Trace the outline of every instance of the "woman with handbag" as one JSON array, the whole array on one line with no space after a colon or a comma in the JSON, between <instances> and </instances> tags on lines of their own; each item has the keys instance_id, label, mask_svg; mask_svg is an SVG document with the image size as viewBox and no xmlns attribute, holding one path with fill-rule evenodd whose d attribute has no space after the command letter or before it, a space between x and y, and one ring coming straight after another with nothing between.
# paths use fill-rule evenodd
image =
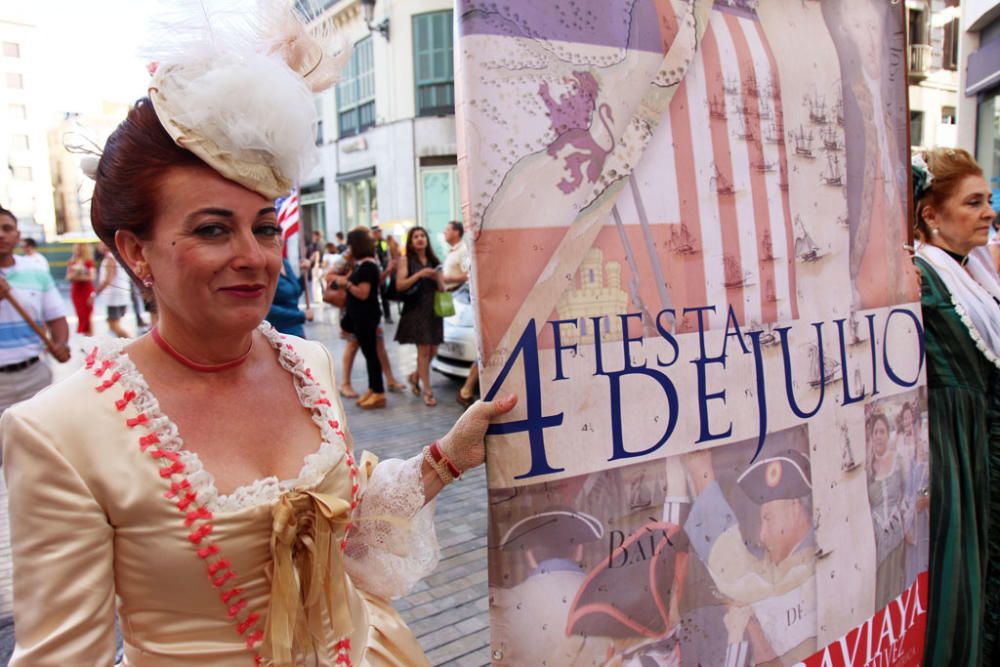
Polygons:
<instances>
[{"instance_id":1,"label":"woman with handbag","mask_svg":"<svg viewBox=\"0 0 1000 667\"><path fill-rule=\"evenodd\" d=\"M382 374L382 367L377 350L377 332L381 318L378 288L380 281L381 268L374 256L374 245L372 237L366 229L356 228L347 235L347 243L356 262L354 268L349 277L334 277L332 284L344 290L346 297L346 314L353 334L366 360L369 384L369 389L360 399L357 404L364 409L384 408L386 404Z\"/></svg>"},{"instance_id":2,"label":"woman with handbag","mask_svg":"<svg viewBox=\"0 0 1000 667\"><path fill-rule=\"evenodd\" d=\"M408 376L413 393L418 396L422 395L425 405L432 407L437 404L430 387L430 363L437 351L437 347L443 340L443 319L435 313L435 296L438 291L444 291L440 272L436 268L440 263L430 244L427 232L423 227L415 226L407 233L405 261L399 263L396 275L396 289L403 297L403 307L395 338L400 344L417 344L417 370ZM416 292L410 292L416 286Z\"/></svg>"}]
</instances>

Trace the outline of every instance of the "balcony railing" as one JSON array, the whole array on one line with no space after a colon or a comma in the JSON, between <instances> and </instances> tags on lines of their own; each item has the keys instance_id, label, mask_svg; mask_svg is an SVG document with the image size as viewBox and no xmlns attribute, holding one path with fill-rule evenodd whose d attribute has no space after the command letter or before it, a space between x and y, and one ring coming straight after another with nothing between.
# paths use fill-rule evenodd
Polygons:
<instances>
[{"instance_id":1,"label":"balcony railing","mask_svg":"<svg viewBox=\"0 0 1000 667\"><path fill-rule=\"evenodd\" d=\"M932 47L927 44L911 44L909 47L909 76L913 79L921 80L926 78L930 73L932 58Z\"/></svg>"}]
</instances>

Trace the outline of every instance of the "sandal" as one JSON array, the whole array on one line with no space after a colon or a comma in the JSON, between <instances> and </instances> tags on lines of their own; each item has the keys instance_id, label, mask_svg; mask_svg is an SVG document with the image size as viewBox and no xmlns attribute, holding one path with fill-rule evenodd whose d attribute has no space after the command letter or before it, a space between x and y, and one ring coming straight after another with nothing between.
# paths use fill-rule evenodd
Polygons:
<instances>
[{"instance_id":1,"label":"sandal","mask_svg":"<svg viewBox=\"0 0 1000 667\"><path fill-rule=\"evenodd\" d=\"M359 394L354 390L352 386L348 385L340 385L339 391L342 397L350 399L359 397Z\"/></svg>"},{"instance_id":2,"label":"sandal","mask_svg":"<svg viewBox=\"0 0 1000 667\"><path fill-rule=\"evenodd\" d=\"M436 406L437 402L435 398L432 393L427 392L423 394L423 401L425 406L432 407Z\"/></svg>"},{"instance_id":3,"label":"sandal","mask_svg":"<svg viewBox=\"0 0 1000 667\"><path fill-rule=\"evenodd\" d=\"M406 385L395 381L387 382L387 387L389 391L395 393L404 392L406 389Z\"/></svg>"},{"instance_id":4,"label":"sandal","mask_svg":"<svg viewBox=\"0 0 1000 667\"><path fill-rule=\"evenodd\" d=\"M414 373L409 374L408 379L411 389L411 390L414 395L419 397L421 394L420 382L416 372L412 372Z\"/></svg>"},{"instance_id":5,"label":"sandal","mask_svg":"<svg viewBox=\"0 0 1000 667\"><path fill-rule=\"evenodd\" d=\"M465 396L462 395L461 391L459 391L456 397L457 403L462 406L467 408L477 401L475 395Z\"/></svg>"}]
</instances>

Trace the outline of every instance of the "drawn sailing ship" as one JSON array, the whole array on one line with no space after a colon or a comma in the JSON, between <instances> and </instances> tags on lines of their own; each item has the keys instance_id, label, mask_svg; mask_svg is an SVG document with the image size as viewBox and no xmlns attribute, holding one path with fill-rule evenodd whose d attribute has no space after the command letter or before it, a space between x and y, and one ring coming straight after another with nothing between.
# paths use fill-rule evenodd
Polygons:
<instances>
[{"instance_id":1,"label":"drawn sailing ship","mask_svg":"<svg viewBox=\"0 0 1000 667\"><path fill-rule=\"evenodd\" d=\"M844 126L844 104L842 98L838 98L837 102L834 107L835 119L837 124L842 127Z\"/></svg>"},{"instance_id":2,"label":"drawn sailing ship","mask_svg":"<svg viewBox=\"0 0 1000 667\"><path fill-rule=\"evenodd\" d=\"M748 271L742 272L735 258L728 254L724 256L724 286L727 288L739 288L746 287L751 285L752 274Z\"/></svg>"},{"instance_id":3,"label":"drawn sailing ship","mask_svg":"<svg viewBox=\"0 0 1000 667\"><path fill-rule=\"evenodd\" d=\"M780 337L778 333L774 331L773 324L765 328L758 321L751 321L743 330L745 334L756 332L761 332L759 340L762 347L772 347L780 344Z\"/></svg>"},{"instance_id":4,"label":"drawn sailing ship","mask_svg":"<svg viewBox=\"0 0 1000 667\"><path fill-rule=\"evenodd\" d=\"M775 144L784 144L784 132L775 122L771 122L766 126L764 133L764 139L766 143Z\"/></svg>"},{"instance_id":5,"label":"drawn sailing ship","mask_svg":"<svg viewBox=\"0 0 1000 667\"><path fill-rule=\"evenodd\" d=\"M690 255L698 253L695 243L695 239L690 233L686 223L681 223L678 228L671 229L670 238L668 242L668 248L670 252L674 254Z\"/></svg>"},{"instance_id":6,"label":"drawn sailing ship","mask_svg":"<svg viewBox=\"0 0 1000 667\"><path fill-rule=\"evenodd\" d=\"M822 172L821 177L824 183L831 186L838 187L843 186L843 180L838 157L836 153L830 152L827 155L827 168Z\"/></svg>"},{"instance_id":7,"label":"drawn sailing ship","mask_svg":"<svg viewBox=\"0 0 1000 667\"><path fill-rule=\"evenodd\" d=\"M764 294L764 298L765 302L777 302L778 298L775 291L773 280L768 279L765 286Z\"/></svg>"},{"instance_id":8,"label":"drawn sailing ship","mask_svg":"<svg viewBox=\"0 0 1000 667\"><path fill-rule=\"evenodd\" d=\"M648 507L652 504L652 497L650 492L644 483L645 473L641 473L638 479L634 480L630 485L629 500L629 509L634 511Z\"/></svg>"},{"instance_id":9,"label":"drawn sailing ship","mask_svg":"<svg viewBox=\"0 0 1000 667\"><path fill-rule=\"evenodd\" d=\"M799 131L792 133L792 137L795 147L795 155L801 157L813 159L814 155L812 148L814 137L812 131L807 131L800 125Z\"/></svg>"},{"instance_id":10,"label":"drawn sailing ship","mask_svg":"<svg viewBox=\"0 0 1000 667\"><path fill-rule=\"evenodd\" d=\"M726 76L723 80L723 90L726 95L739 95L740 91L740 87L738 78Z\"/></svg>"},{"instance_id":11,"label":"drawn sailing ship","mask_svg":"<svg viewBox=\"0 0 1000 667\"><path fill-rule=\"evenodd\" d=\"M815 387L822 385L826 385L840 380L840 366L839 362L821 353L818 347L814 344L809 346L810 368L811 377L809 381L810 386ZM822 364L822 370L819 368Z\"/></svg>"},{"instance_id":12,"label":"drawn sailing ship","mask_svg":"<svg viewBox=\"0 0 1000 667\"><path fill-rule=\"evenodd\" d=\"M849 227L849 223L848 219L846 215L840 215L837 220L837 224L842 227L847 228Z\"/></svg>"},{"instance_id":13,"label":"drawn sailing ship","mask_svg":"<svg viewBox=\"0 0 1000 667\"><path fill-rule=\"evenodd\" d=\"M843 145L840 140L840 133L833 127L826 127L821 130L820 136L823 143L823 148L828 151L838 152L843 150Z\"/></svg>"},{"instance_id":14,"label":"drawn sailing ship","mask_svg":"<svg viewBox=\"0 0 1000 667\"><path fill-rule=\"evenodd\" d=\"M760 102L757 114L761 119L769 120L773 117L773 113L771 105L768 101L768 97L762 94L760 98Z\"/></svg>"},{"instance_id":15,"label":"drawn sailing ship","mask_svg":"<svg viewBox=\"0 0 1000 667\"><path fill-rule=\"evenodd\" d=\"M802 223L800 216L796 215L795 225L798 232L794 242L795 255L800 261L807 262L813 262L819 260L823 255L820 248L810 236Z\"/></svg>"},{"instance_id":16,"label":"drawn sailing ship","mask_svg":"<svg viewBox=\"0 0 1000 667\"><path fill-rule=\"evenodd\" d=\"M719 171L717 167L715 169L715 173L710 180L710 187L714 188L719 195L731 195L735 194L735 190L732 185Z\"/></svg>"},{"instance_id":17,"label":"drawn sailing ship","mask_svg":"<svg viewBox=\"0 0 1000 667\"><path fill-rule=\"evenodd\" d=\"M761 238L760 245L760 260L765 262L774 260L772 238L769 230L765 230Z\"/></svg>"},{"instance_id":18,"label":"drawn sailing ship","mask_svg":"<svg viewBox=\"0 0 1000 667\"><path fill-rule=\"evenodd\" d=\"M751 74L747 79L744 84L743 89L745 95L749 97L759 97L759 89L755 77Z\"/></svg>"},{"instance_id":19,"label":"drawn sailing ship","mask_svg":"<svg viewBox=\"0 0 1000 667\"><path fill-rule=\"evenodd\" d=\"M850 346L856 346L864 343L867 340L861 336L861 325L853 311L846 323L847 335L847 344Z\"/></svg>"},{"instance_id":20,"label":"drawn sailing ship","mask_svg":"<svg viewBox=\"0 0 1000 667\"><path fill-rule=\"evenodd\" d=\"M844 473L849 472L859 467L860 464L855 459L851 445L851 439L849 433L849 429L846 423L840 423L840 428L842 436L842 457L841 468Z\"/></svg>"},{"instance_id":21,"label":"drawn sailing ship","mask_svg":"<svg viewBox=\"0 0 1000 667\"><path fill-rule=\"evenodd\" d=\"M708 103L710 114L710 118L721 119L726 119L727 115L726 103L725 99L720 99L715 94Z\"/></svg>"},{"instance_id":22,"label":"drawn sailing ship","mask_svg":"<svg viewBox=\"0 0 1000 667\"><path fill-rule=\"evenodd\" d=\"M818 125L826 125L828 122L826 105L822 98L818 95L814 94L807 94L803 103L809 108L809 119L810 123Z\"/></svg>"},{"instance_id":23,"label":"drawn sailing ship","mask_svg":"<svg viewBox=\"0 0 1000 667\"><path fill-rule=\"evenodd\" d=\"M735 133L736 138L742 140L750 142L756 142L757 138L754 132L751 124L747 122L747 112L745 109L739 116L737 126Z\"/></svg>"},{"instance_id":24,"label":"drawn sailing ship","mask_svg":"<svg viewBox=\"0 0 1000 667\"><path fill-rule=\"evenodd\" d=\"M774 172L776 168L776 161L766 161L763 157L752 163L752 168L756 171L762 173L767 173Z\"/></svg>"}]
</instances>

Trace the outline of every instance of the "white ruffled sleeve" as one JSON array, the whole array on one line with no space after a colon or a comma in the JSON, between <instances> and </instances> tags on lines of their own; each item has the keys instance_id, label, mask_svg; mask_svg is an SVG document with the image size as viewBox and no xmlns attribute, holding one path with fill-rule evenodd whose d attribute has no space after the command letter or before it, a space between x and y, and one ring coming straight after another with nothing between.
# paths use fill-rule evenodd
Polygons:
<instances>
[{"instance_id":1,"label":"white ruffled sleeve","mask_svg":"<svg viewBox=\"0 0 1000 667\"><path fill-rule=\"evenodd\" d=\"M434 501L426 503L421 474L422 456L416 456L408 460L390 459L379 462L372 470L362 497L353 517L353 526L345 554L345 568L356 586L368 593L387 599L406 595L419 580L432 572L438 563L440 554L433 521Z\"/></svg>"}]
</instances>

